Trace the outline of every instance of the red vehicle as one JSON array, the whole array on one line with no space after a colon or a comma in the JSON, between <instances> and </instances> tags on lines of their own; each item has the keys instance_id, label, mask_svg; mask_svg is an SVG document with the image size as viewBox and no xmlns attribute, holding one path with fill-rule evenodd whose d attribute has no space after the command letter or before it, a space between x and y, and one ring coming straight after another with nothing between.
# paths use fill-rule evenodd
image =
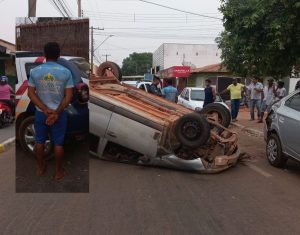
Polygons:
<instances>
[{"instance_id":1,"label":"red vehicle","mask_svg":"<svg viewBox=\"0 0 300 235\"><path fill-rule=\"evenodd\" d=\"M5 125L10 124L14 122L14 116L12 111L10 107L7 103L0 101L0 127L1 127Z\"/></svg>"}]
</instances>

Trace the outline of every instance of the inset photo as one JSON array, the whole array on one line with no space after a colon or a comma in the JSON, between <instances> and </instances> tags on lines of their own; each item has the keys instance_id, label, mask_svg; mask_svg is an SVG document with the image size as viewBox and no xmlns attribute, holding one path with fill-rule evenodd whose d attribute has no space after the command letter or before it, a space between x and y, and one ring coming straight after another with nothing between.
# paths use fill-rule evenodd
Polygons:
<instances>
[{"instance_id":1,"label":"inset photo","mask_svg":"<svg viewBox=\"0 0 300 235\"><path fill-rule=\"evenodd\" d=\"M88 80L90 71L89 58L89 20L81 18L16 18L16 48L15 59L17 80L16 85L16 192L20 193L25 192L36 193L45 192L89 192L89 152L88 148L89 114L88 104L89 96Z\"/></svg>"}]
</instances>

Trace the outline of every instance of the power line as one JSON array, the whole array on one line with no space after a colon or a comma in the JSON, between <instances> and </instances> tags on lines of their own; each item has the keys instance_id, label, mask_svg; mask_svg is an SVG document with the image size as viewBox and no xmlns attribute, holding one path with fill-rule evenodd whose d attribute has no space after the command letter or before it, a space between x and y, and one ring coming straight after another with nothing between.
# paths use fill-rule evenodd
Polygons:
<instances>
[{"instance_id":1,"label":"power line","mask_svg":"<svg viewBox=\"0 0 300 235\"><path fill-rule=\"evenodd\" d=\"M187 14L196 15L202 17L214 19L218 20L222 20L222 18L215 17L201 14L196 13L188 11L182 10L167 6L156 3L150 1L142 0L137 0L139 1L150 4L165 8L173 10L180 12L187 13Z\"/></svg>"},{"instance_id":2,"label":"power line","mask_svg":"<svg viewBox=\"0 0 300 235\"><path fill-rule=\"evenodd\" d=\"M54 0L49 0L49 1L54 8L56 8L57 11L64 17L65 17L65 15L62 10L61 10L57 4Z\"/></svg>"},{"instance_id":3,"label":"power line","mask_svg":"<svg viewBox=\"0 0 300 235\"><path fill-rule=\"evenodd\" d=\"M73 15L72 11L71 11L69 6L68 5L65 1L66 0L59 0L63 3L62 4L68 13L69 13L68 16L72 16Z\"/></svg>"}]
</instances>

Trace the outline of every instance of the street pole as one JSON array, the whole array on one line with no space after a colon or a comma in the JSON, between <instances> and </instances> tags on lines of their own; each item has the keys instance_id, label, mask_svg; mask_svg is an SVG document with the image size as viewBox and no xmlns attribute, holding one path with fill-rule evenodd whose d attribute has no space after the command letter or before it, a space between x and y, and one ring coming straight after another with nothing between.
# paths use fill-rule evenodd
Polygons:
<instances>
[{"instance_id":1,"label":"street pole","mask_svg":"<svg viewBox=\"0 0 300 235\"><path fill-rule=\"evenodd\" d=\"M36 4L37 0L28 0L28 17L36 17Z\"/></svg>"},{"instance_id":2,"label":"street pole","mask_svg":"<svg viewBox=\"0 0 300 235\"><path fill-rule=\"evenodd\" d=\"M94 53L97 48L95 50L94 47L94 30L104 30L104 28L100 28L98 27L96 28L92 26L91 28L90 26L91 32L91 71L93 75L93 68L94 62L93 63L94 59L93 61L94 57Z\"/></svg>"},{"instance_id":3,"label":"street pole","mask_svg":"<svg viewBox=\"0 0 300 235\"><path fill-rule=\"evenodd\" d=\"M101 55L106 57L106 63L107 61L108 56L112 56L108 54L103 54L105 55Z\"/></svg>"},{"instance_id":4,"label":"street pole","mask_svg":"<svg viewBox=\"0 0 300 235\"><path fill-rule=\"evenodd\" d=\"M78 2L78 17L82 17L81 3L81 0L77 0Z\"/></svg>"},{"instance_id":5,"label":"street pole","mask_svg":"<svg viewBox=\"0 0 300 235\"><path fill-rule=\"evenodd\" d=\"M93 33L93 29L95 28L91 27L91 72L93 75L93 64L94 50L94 46Z\"/></svg>"}]
</instances>

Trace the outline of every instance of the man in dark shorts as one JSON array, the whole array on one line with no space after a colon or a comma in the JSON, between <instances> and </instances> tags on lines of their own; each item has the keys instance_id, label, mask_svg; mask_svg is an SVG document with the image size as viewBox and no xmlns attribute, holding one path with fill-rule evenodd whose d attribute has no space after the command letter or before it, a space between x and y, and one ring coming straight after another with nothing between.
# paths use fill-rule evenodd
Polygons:
<instances>
[{"instance_id":1,"label":"man in dark shorts","mask_svg":"<svg viewBox=\"0 0 300 235\"><path fill-rule=\"evenodd\" d=\"M206 85L205 90L204 88L205 96L203 107L204 107L209 104L214 102L216 98L216 92L215 88L211 86L211 81L210 79L206 79L205 81Z\"/></svg>"},{"instance_id":2,"label":"man in dark shorts","mask_svg":"<svg viewBox=\"0 0 300 235\"><path fill-rule=\"evenodd\" d=\"M44 155L45 143L48 139L50 135L54 145L54 151L56 163L56 171L54 176L54 180L59 180L63 178L65 174L65 171L62 165L62 160L64 153L64 139L67 126L67 114L65 109L70 103L72 99L73 89L73 82L71 72L64 67L56 63L56 62L60 55L60 46L55 42L49 42L44 47L44 52L47 62L31 70L28 86L28 95L31 100L36 106L35 119L34 125L36 134L35 137L36 144L35 148L37 160L37 175L41 176L45 173L46 167L44 159Z\"/></svg>"}]
</instances>

